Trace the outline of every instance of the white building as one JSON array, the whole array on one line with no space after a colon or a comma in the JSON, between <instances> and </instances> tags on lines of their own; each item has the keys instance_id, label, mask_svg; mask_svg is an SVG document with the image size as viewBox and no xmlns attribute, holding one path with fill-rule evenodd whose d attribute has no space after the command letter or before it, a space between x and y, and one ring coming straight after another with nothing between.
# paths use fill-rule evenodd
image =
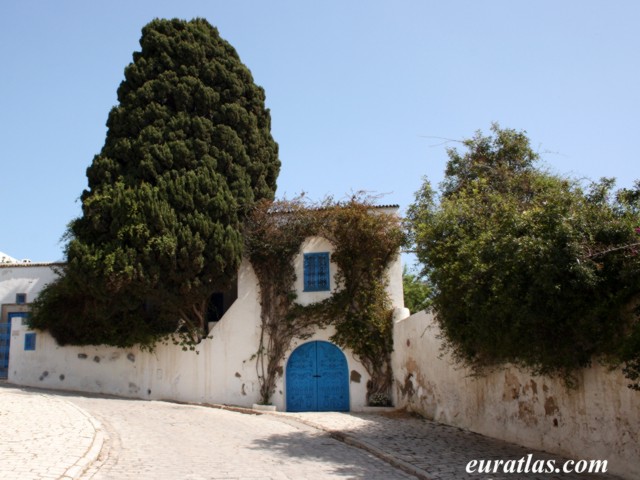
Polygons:
<instances>
[{"instance_id":1,"label":"white building","mask_svg":"<svg viewBox=\"0 0 640 480\"><path fill-rule=\"evenodd\" d=\"M59 264L38 264L27 262L21 262L0 252L0 306L1 310L0 323L0 379L7 378L9 370L11 355L11 351L19 352L25 349L29 352L36 333L26 331L26 318L28 314L28 305L39 293L45 285L55 279L56 275L55 271Z\"/></svg>"},{"instance_id":2,"label":"white building","mask_svg":"<svg viewBox=\"0 0 640 480\"><path fill-rule=\"evenodd\" d=\"M102 393L148 399L167 399L179 401L250 406L258 401L260 388L255 360L261 332L259 287L257 278L249 262L245 260L239 269L235 302L225 299L224 313L218 322L210 324L210 335L198 345L197 352L183 351L180 346L158 345L154 352L143 351L138 348L122 349L107 346L61 347L47 332L29 331L25 321L29 303L44 285L55 278L55 265L33 264L6 264L0 266L0 299L6 335L5 375L11 383L28 386ZM280 410L359 410L366 406L366 387L369 376L359 361L347 350L343 350L329 342L334 330L330 327L316 332L311 338L296 342L287 353L283 363L283 375L279 378L272 402ZM297 302L307 304L329 297L335 290L336 265L329 259L334 247L324 238L309 237L295 259ZM409 315L403 303L401 261L399 255L388 270L388 291L398 319ZM305 266L315 262L326 262L327 276L319 287L305 285ZM315 398L308 399L308 382L314 382ZM312 403L300 403L302 398Z\"/></svg>"},{"instance_id":3,"label":"white building","mask_svg":"<svg viewBox=\"0 0 640 480\"><path fill-rule=\"evenodd\" d=\"M432 315L422 312L410 317L403 307L401 263L398 257L388 270L388 289L395 311L393 364L395 405L421 414L430 419L529 447L581 459L608 459L610 471L626 478L639 478L640 468L637 460L640 454L638 393L626 388L627 380L619 370L613 371L597 364L576 374L580 376L579 388L567 388L560 379L544 377L507 365L483 377L474 376L441 351L440 332ZM211 336L198 346L199 353L185 352L173 345L159 345L155 352L101 346L81 347L60 347L47 332L30 332L25 322L29 304L46 284L55 278L56 264L0 263L0 302L2 310L0 329L0 365L10 382L20 385L111 394L139 398L250 406L259 399L259 384L255 358L260 336L260 310L258 281L249 262L244 261L239 269L236 301L225 301L226 312L211 328ZM334 381L321 386L314 395L316 402L326 388L346 399L349 410L356 411L365 408L367 372L349 351L343 351L328 342L334 330L317 330L312 337L291 346L282 363L283 371L272 399L278 410L288 410L296 400L292 395L306 388L295 373L298 364L310 363L312 368L318 368L317 356L328 355ZM305 291L304 278L305 254L331 254L332 245L323 238L311 237L306 240L295 260L298 300L308 304L333 294L336 266L329 261L329 290Z\"/></svg>"}]
</instances>

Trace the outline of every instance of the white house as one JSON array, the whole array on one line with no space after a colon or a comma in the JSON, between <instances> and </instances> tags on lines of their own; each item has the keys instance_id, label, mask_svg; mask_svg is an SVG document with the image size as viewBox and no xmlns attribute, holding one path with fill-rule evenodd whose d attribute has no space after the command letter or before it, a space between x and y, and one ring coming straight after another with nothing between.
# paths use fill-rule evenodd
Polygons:
<instances>
[{"instance_id":1,"label":"white house","mask_svg":"<svg viewBox=\"0 0 640 480\"><path fill-rule=\"evenodd\" d=\"M26 318L28 314L28 305L39 293L44 286L56 277L55 269L59 264L38 264L25 261L21 262L0 252L0 307L1 311L0 322L0 379L6 379L8 375L12 349L17 352L25 350L30 351L35 337L35 333L26 331Z\"/></svg>"},{"instance_id":2,"label":"white house","mask_svg":"<svg viewBox=\"0 0 640 480\"><path fill-rule=\"evenodd\" d=\"M388 291L395 309L393 368L395 405L421 414L437 421L526 446L576 458L608 459L610 471L629 479L640 476L640 451L638 393L626 388L627 379L619 372L597 365L580 372L579 388L569 390L560 379L538 376L511 366L498 369L485 377L476 377L441 351L440 332L432 315L423 312L410 316L403 306L401 262L398 257L388 269ZM250 406L259 399L259 385L255 359L260 333L260 310L258 281L249 262L243 261L238 274L237 293L221 300L223 316L211 326L211 336L198 346L199 353L185 352L173 345L159 345L154 352L103 346L81 347L60 347L47 332L30 332L25 322L29 304L46 284L55 278L56 264L0 263L0 302L2 310L0 329L0 375L19 385L103 393L139 398ZM316 397L331 389L327 397L346 398L349 410L356 411L365 408L367 372L349 351L343 351L329 342L333 330L317 330L311 338L298 342L286 353L273 401L279 410L289 410L297 392L308 396L305 383L300 381L300 363L318 368L318 357L325 358L332 377L331 384L320 384ZM336 266L329 261L333 246L323 238L311 237L306 239L295 261L298 300L305 304L332 295ZM329 260L328 290L305 291L304 279L305 253L327 258L327 252Z\"/></svg>"},{"instance_id":3,"label":"white house","mask_svg":"<svg viewBox=\"0 0 640 480\"><path fill-rule=\"evenodd\" d=\"M221 319L210 324L210 335L197 346L197 353L183 350L177 345L159 345L152 353L138 348L122 349L107 346L61 347L47 332L30 332L24 320L29 303L45 284L55 278L54 265L32 264L8 264L0 266L0 300L6 329L7 347L5 374L10 382L21 385L101 393L148 399L167 399L179 401L250 406L258 401L260 388L255 358L259 343L261 327L259 289L257 278L249 262L244 260L239 268L236 291L220 301ZM369 377L362 365L348 350L342 350L328 340L334 331L330 328L318 331L310 338L293 344L283 362L283 374L279 379L272 403L280 410L302 409L359 410L366 406L366 387ZM300 304L307 304L329 297L336 288L334 278L337 266L330 260L333 247L325 238L308 237L294 261L298 281L295 286ZM403 302L401 260L399 254L388 270L388 290L397 320L409 316ZM326 261L326 276L318 289L305 286L305 268ZM314 387L316 398L311 404L300 404L301 392L307 392L309 381L318 382ZM4 313L12 311L10 320ZM318 369L323 369L323 375L317 375Z\"/></svg>"}]
</instances>

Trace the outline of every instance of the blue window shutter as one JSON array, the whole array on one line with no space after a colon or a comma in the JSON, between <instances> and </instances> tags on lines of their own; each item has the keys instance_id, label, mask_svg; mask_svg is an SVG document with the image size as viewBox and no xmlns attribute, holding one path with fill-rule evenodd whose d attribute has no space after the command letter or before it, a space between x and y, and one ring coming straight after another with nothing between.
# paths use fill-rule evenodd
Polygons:
<instances>
[{"instance_id":1,"label":"blue window shutter","mask_svg":"<svg viewBox=\"0 0 640 480\"><path fill-rule=\"evenodd\" d=\"M304 291L330 291L330 271L329 252L323 252L321 253L310 253L304 254Z\"/></svg>"},{"instance_id":2,"label":"blue window shutter","mask_svg":"<svg viewBox=\"0 0 640 480\"><path fill-rule=\"evenodd\" d=\"M16 296L16 304L26 304L26 293L17 293Z\"/></svg>"},{"instance_id":3,"label":"blue window shutter","mask_svg":"<svg viewBox=\"0 0 640 480\"><path fill-rule=\"evenodd\" d=\"M36 348L36 333L25 333L24 341L24 350L27 351L34 351Z\"/></svg>"}]
</instances>

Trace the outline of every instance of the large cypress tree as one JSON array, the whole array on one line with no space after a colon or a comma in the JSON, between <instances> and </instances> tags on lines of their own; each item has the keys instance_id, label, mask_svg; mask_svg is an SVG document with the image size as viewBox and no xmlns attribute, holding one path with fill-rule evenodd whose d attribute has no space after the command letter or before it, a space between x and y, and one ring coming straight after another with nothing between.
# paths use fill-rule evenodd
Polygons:
<instances>
[{"instance_id":1,"label":"large cypress tree","mask_svg":"<svg viewBox=\"0 0 640 480\"><path fill-rule=\"evenodd\" d=\"M125 68L125 78L118 90L118 105L111 110L107 123L108 129L104 146L87 171L88 187L82 194L82 216L69 224L66 266L61 280L47 287L34 307L33 327L48 328L60 343L130 345L137 343L151 344L164 334L182 330L190 335L203 331L208 300L213 292L225 288L236 273L242 255L241 223L256 200L273 199L279 167L278 148L270 133L270 120L263 89L253 83L252 75L232 48L204 18L190 21L156 19L142 29L141 50L133 54L133 62Z\"/></svg>"}]
</instances>

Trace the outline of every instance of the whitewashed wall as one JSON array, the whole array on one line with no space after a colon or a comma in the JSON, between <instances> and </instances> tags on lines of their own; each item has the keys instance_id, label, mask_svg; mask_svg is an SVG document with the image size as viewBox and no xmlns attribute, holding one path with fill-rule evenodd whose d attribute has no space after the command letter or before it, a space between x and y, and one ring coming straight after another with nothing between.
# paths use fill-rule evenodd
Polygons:
<instances>
[{"instance_id":1,"label":"whitewashed wall","mask_svg":"<svg viewBox=\"0 0 640 480\"><path fill-rule=\"evenodd\" d=\"M455 366L450 356L441 352L441 343L436 336L440 333L431 315L421 312L395 324L394 333L394 371L397 405L419 413L430 419L536 449L540 449L579 459L607 459L609 471L630 479L640 478L640 393L627 388L628 382L619 370L611 371L601 365L586 369L579 374L579 388L569 389L558 379L532 375L515 367L503 368L484 377L472 377L469 370Z\"/></svg>"},{"instance_id":2,"label":"whitewashed wall","mask_svg":"<svg viewBox=\"0 0 640 480\"><path fill-rule=\"evenodd\" d=\"M22 337L27 327L22 327L18 341L12 342L10 356L9 382L23 385L121 395L130 397L198 402L212 402L245 405L252 403L258 390L255 368L250 360L255 351L259 332L257 320L259 314L255 276L249 265L245 263L239 273L238 299L211 332L211 338L204 340L198 347L198 353L186 351L175 345L159 345L154 352L142 351L138 348L125 349L103 346L75 347L60 347L47 333L37 332L35 351L24 351Z\"/></svg>"},{"instance_id":3,"label":"whitewashed wall","mask_svg":"<svg viewBox=\"0 0 640 480\"><path fill-rule=\"evenodd\" d=\"M20 264L14 265L0 264L0 304L14 304L17 293L27 293L27 302L31 302L40 292L44 286L54 280L58 276L55 272L55 265L43 264Z\"/></svg>"},{"instance_id":4,"label":"whitewashed wall","mask_svg":"<svg viewBox=\"0 0 640 480\"><path fill-rule=\"evenodd\" d=\"M138 398L157 399L250 406L259 400L259 386L255 363L260 333L260 304L257 278L250 264L244 261L240 269L238 279L238 298L219 322L213 326L209 337L198 345L198 354L173 345L158 345L154 352L142 351L138 348L122 349L105 346L73 347L60 347L51 336L44 332L37 332L36 351L24 351L24 336L27 326L17 326L10 354L9 382L21 385L112 394ZM312 237L306 240L294 264L296 268L298 301L306 304L326 298L332 292L302 292L303 264L302 253L333 251L332 245L323 238ZM349 351L345 351L350 375L350 410L361 410L365 405L368 375L362 366ZM395 302L402 301L402 270L399 257L390 270L389 290ZM286 362L292 350L303 342L298 341L293 345L283 362L283 375L278 381L273 403L281 410L285 409L285 376ZM317 331L313 337L305 341L328 340L333 333L333 328ZM336 266L331 263L332 287L334 291ZM405 312L400 303L396 316L402 316Z\"/></svg>"},{"instance_id":5,"label":"whitewashed wall","mask_svg":"<svg viewBox=\"0 0 640 480\"><path fill-rule=\"evenodd\" d=\"M308 237L301 245L300 253L295 257L293 261L296 277L294 288L297 294L296 302L302 305L307 305L327 299L337 290L337 285L335 280L335 276L337 272L337 267L331 256L336 248L327 240L321 237ZM318 253L320 252L326 252L330 253L330 291L320 291L304 292L304 253Z\"/></svg>"}]
</instances>

